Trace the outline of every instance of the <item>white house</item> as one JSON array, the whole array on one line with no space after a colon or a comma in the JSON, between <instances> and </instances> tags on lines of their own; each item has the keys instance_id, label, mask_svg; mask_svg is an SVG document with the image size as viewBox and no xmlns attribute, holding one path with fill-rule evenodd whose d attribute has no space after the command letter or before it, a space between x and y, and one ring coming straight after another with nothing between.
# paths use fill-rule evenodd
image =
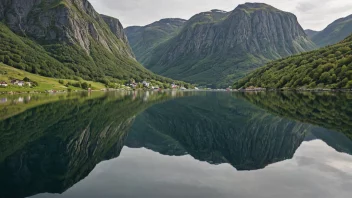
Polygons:
<instances>
[{"instance_id":1,"label":"white house","mask_svg":"<svg viewBox=\"0 0 352 198\"><path fill-rule=\"evenodd\" d=\"M25 82L20 80L13 80L10 82L14 85L21 86L21 87L25 85Z\"/></svg>"},{"instance_id":2,"label":"white house","mask_svg":"<svg viewBox=\"0 0 352 198\"><path fill-rule=\"evenodd\" d=\"M0 82L0 86L3 87L7 87L9 85L5 82Z\"/></svg>"}]
</instances>

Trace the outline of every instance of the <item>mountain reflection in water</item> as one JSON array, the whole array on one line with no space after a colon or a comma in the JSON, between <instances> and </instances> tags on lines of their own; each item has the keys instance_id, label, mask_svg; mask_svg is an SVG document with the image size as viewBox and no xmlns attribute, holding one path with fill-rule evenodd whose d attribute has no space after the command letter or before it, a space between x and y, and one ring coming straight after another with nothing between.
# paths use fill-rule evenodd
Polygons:
<instances>
[{"instance_id":1,"label":"mountain reflection in water","mask_svg":"<svg viewBox=\"0 0 352 198\"><path fill-rule=\"evenodd\" d=\"M117 92L97 96L69 97L19 110L15 111L13 106L6 106L7 111L0 122L0 197L25 197L47 192L56 193L70 192L73 185L90 181L96 165L105 160L110 160L97 167L97 171L103 166L110 163L114 164L121 158L119 156L125 145L127 151L125 157L140 158L139 152L146 152L145 148L166 156L173 156L172 161L181 165L184 158L190 156L207 164L208 169L215 164L224 167L232 166L232 171L239 170L252 171L268 167L275 175L275 165L270 165L292 158L304 141L315 143L318 138L337 151L352 154L351 130L346 128L350 126L351 121L342 116L351 116L351 103L348 94L334 95L325 95L323 103L319 95L306 95L295 92L288 96L283 93L272 93L268 95L261 93L170 92ZM116 167L120 172L126 170L125 176L131 175L130 182L135 182L132 167L139 168L137 172L150 171L146 166L150 165L146 158L130 160L140 165L128 164ZM314 104L305 109L306 117L297 109L297 116L287 109L285 100L289 100L290 109L295 109L294 104L299 108L302 99L309 104ZM192 197L192 193L186 189L196 186L188 185L186 176L182 185L175 185L179 190L183 189L186 197ZM341 124L328 123L320 124L321 119L326 119L330 114L325 112L332 112L331 116L338 114L343 117L328 119ZM125 193L133 197L139 197L126 192L130 188L123 188L120 193L110 195L113 197ZM326 105L326 101L335 102L337 98L342 106L330 104ZM196 189L200 194L208 192L209 189ZM194 174L195 179L201 182L201 176ZM187 166L190 160L186 160L182 167ZM192 178L192 171L185 175ZM139 173L146 178L151 175ZM156 169L161 168L158 164L154 164ZM158 190L153 193L160 192L159 197L164 193ZM209 177L219 177L215 173ZM146 155L155 156L148 151ZM97 184L94 188L103 188ZM38 195L50 197L50 194ZM219 181L218 185L222 185L223 181ZM255 177L255 171L250 176ZM328 100L331 96L335 100ZM115 173L110 166L109 170ZM324 118L319 117L319 112Z\"/></svg>"}]
</instances>

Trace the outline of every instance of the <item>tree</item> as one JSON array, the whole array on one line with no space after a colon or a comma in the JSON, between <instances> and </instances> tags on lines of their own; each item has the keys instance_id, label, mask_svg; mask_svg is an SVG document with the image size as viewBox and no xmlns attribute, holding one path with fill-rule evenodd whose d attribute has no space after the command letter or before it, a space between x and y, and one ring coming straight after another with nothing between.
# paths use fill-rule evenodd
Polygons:
<instances>
[{"instance_id":1,"label":"tree","mask_svg":"<svg viewBox=\"0 0 352 198\"><path fill-rule=\"evenodd\" d=\"M87 82L83 82L81 85L82 89L88 89L89 87L88 83Z\"/></svg>"}]
</instances>

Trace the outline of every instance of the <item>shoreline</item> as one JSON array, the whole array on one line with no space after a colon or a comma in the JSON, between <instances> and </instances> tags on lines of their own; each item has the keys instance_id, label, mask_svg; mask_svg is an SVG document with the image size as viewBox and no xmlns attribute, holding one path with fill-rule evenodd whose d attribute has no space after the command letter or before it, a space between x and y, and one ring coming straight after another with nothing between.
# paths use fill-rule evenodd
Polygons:
<instances>
[{"instance_id":1,"label":"shoreline","mask_svg":"<svg viewBox=\"0 0 352 198\"><path fill-rule=\"evenodd\" d=\"M59 90L54 92L46 91L45 92L41 91L21 91L23 92L16 91L12 91L0 92L0 95L11 95L32 94L61 94L87 92L104 92L125 91L172 91L191 92L195 91L200 92L246 92L250 93L257 92L286 92L284 91L293 92L300 92L327 93L352 93L352 89L238 89L240 90L233 89L227 90L229 89L201 89L197 90L193 89L184 90L174 89L164 89L160 90L146 89L107 89L105 90L90 90L92 91L84 90L67 91Z\"/></svg>"}]
</instances>

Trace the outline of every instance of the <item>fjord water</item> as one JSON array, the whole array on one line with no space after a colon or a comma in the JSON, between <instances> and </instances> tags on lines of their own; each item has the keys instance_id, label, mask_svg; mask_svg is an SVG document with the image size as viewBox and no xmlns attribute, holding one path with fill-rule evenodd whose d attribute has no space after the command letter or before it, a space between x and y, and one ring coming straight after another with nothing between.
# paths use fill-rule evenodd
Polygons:
<instances>
[{"instance_id":1,"label":"fjord water","mask_svg":"<svg viewBox=\"0 0 352 198\"><path fill-rule=\"evenodd\" d=\"M0 96L0 197L173 197L342 197L349 197L351 193L352 177L352 95L347 93L297 93L291 92L279 93L273 92L263 93L195 92L112 92L104 93L60 95Z\"/></svg>"}]
</instances>

